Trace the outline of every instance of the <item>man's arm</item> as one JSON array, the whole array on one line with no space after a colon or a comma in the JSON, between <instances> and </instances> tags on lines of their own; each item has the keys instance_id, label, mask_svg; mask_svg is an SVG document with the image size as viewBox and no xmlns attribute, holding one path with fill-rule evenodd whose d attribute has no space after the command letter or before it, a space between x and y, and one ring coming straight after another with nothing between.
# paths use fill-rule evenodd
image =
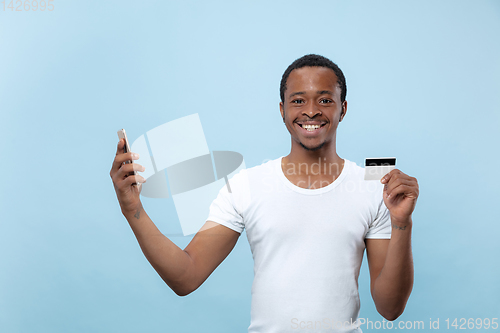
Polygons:
<instances>
[{"instance_id":1,"label":"man's arm","mask_svg":"<svg viewBox=\"0 0 500 333\"><path fill-rule=\"evenodd\" d=\"M394 320L402 314L412 290L414 273L411 245L412 214L418 197L418 184L416 179L408 176L396 169L386 175L381 181L384 185L384 202L389 210L391 218L392 232L390 240L380 239L369 239L365 240L370 271L371 291L377 310L383 317L389 320Z\"/></svg>"},{"instance_id":2,"label":"man's arm","mask_svg":"<svg viewBox=\"0 0 500 333\"><path fill-rule=\"evenodd\" d=\"M411 231L407 229L405 234L401 234L393 228L392 236L390 240L382 239L366 239L366 247L370 273L372 297L379 313L388 320L394 320L400 316L404 310L413 286L413 262L411 248L410 235Z\"/></svg>"},{"instance_id":3,"label":"man's arm","mask_svg":"<svg viewBox=\"0 0 500 333\"><path fill-rule=\"evenodd\" d=\"M122 138L118 144L115 158L110 173L120 206L123 214L129 223L145 256L161 277L177 295L184 296L197 289L226 257L234 247L240 234L226 227L208 220L183 251L159 231L144 210L140 198L141 186L147 180L139 175L133 175L131 171L144 171L144 167L136 163L124 163L139 158L136 154L129 152L124 154L123 149L125 142ZM131 185L135 183L139 185Z\"/></svg>"},{"instance_id":4,"label":"man's arm","mask_svg":"<svg viewBox=\"0 0 500 333\"><path fill-rule=\"evenodd\" d=\"M228 255L234 247L239 237L239 233L215 222L209 221L197 232L187 247L183 250L160 232L141 206L136 213L125 215L146 258L164 281L177 295L182 296L188 295L199 287Z\"/></svg>"}]
</instances>

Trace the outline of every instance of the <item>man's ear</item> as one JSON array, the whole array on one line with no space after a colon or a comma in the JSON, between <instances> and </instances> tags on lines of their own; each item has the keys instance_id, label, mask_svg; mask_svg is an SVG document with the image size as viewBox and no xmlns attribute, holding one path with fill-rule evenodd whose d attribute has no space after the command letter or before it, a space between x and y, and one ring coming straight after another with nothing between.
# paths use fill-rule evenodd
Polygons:
<instances>
[{"instance_id":1,"label":"man's ear","mask_svg":"<svg viewBox=\"0 0 500 333\"><path fill-rule=\"evenodd\" d=\"M342 110L340 115L339 122L341 122L345 115L347 110L347 101L344 101L342 104Z\"/></svg>"},{"instance_id":2,"label":"man's ear","mask_svg":"<svg viewBox=\"0 0 500 333\"><path fill-rule=\"evenodd\" d=\"M279 104L280 108L280 112L283 119L283 122L285 122L285 114L283 102L280 102Z\"/></svg>"}]
</instances>

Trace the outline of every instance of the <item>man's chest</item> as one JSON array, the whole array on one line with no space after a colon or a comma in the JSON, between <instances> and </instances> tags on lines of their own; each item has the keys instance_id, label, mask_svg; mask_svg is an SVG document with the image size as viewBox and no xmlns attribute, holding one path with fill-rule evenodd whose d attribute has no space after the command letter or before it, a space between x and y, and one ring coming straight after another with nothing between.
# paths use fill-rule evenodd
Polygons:
<instances>
[{"instance_id":1,"label":"man's chest","mask_svg":"<svg viewBox=\"0 0 500 333\"><path fill-rule=\"evenodd\" d=\"M245 227L250 244L265 244L274 248L278 244L294 247L293 245L308 244L309 250L315 251L314 248L333 251L343 249L359 249L360 246L364 248L364 237L368 229L373 215L369 206L360 201L353 200L336 193L329 193L318 196L301 196L290 195L261 197L255 201L252 209L248 211L245 217Z\"/></svg>"}]
</instances>

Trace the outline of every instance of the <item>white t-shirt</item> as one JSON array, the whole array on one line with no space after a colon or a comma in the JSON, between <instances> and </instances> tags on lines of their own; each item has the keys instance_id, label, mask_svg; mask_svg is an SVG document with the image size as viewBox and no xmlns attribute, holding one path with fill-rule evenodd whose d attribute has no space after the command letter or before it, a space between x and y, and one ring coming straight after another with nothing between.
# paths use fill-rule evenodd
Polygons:
<instances>
[{"instance_id":1,"label":"white t-shirt","mask_svg":"<svg viewBox=\"0 0 500 333\"><path fill-rule=\"evenodd\" d=\"M248 333L276 333L304 331L333 332L332 327L337 327L339 332L362 332L357 323L360 305L358 290L358 279L366 238L391 239L390 215L382 199L383 185L378 181L364 181L364 169L346 159L341 173L335 181L323 188L307 189L296 186L287 179L282 170L281 157L254 167L242 170L229 179L229 188L225 185L211 205L207 220L214 221L240 233L245 229L254 260L254 279L252 287L251 322Z\"/></svg>"}]
</instances>

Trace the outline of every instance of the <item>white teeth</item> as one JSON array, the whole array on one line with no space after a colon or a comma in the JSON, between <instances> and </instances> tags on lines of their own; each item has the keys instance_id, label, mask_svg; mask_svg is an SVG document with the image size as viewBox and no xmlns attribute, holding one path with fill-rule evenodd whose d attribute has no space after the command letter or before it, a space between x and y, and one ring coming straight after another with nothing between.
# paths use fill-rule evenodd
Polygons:
<instances>
[{"instance_id":1,"label":"white teeth","mask_svg":"<svg viewBox=\"0 0 500 333\"><path fill-rule=\"evenodd\" d=\"M320 127L322 126L318 125L302 125L302 127L309 131L313 131L319 128Z\"/></svg>"}]
</instances>

